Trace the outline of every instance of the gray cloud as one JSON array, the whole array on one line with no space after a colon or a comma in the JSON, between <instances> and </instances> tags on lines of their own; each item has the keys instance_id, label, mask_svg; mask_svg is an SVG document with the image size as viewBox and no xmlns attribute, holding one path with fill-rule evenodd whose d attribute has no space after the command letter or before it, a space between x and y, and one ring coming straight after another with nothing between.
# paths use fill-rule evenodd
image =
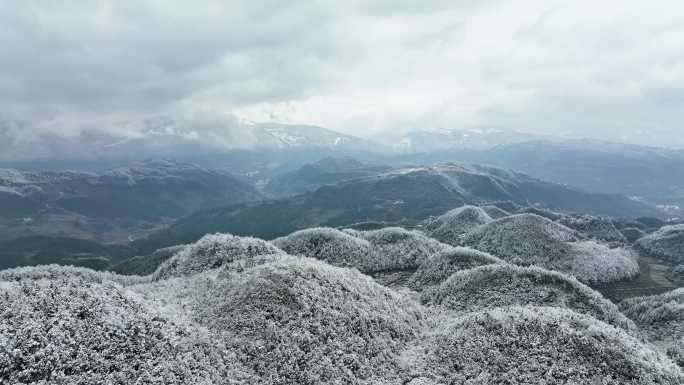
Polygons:
<instances>
[{"instance_id":1,"label":"gray cloud","mask_svg":"<svg viewBox=\"0 0 684 385\"><path fill-rule=\"evenodd\" d=\"M233 2L83 1L56 2L0 2L0 88L1 118L10 121L0 133L5 142L38 143L37 138L88 135L133 139L149 134L141 123L154 116L172 116L182 137L193 132L229 143L250 143L248 134L219 126L233 127L231 115L253 120L317 124L353 134L384 133L413 128L495 126L542 133L587 136L651 144L684 147L680 118L684 99L684 4L675 0L652 4L636 1L597 4L589 1L459 2L364 1L334 2L237 1Z\"/></svg>"}]
</instances>

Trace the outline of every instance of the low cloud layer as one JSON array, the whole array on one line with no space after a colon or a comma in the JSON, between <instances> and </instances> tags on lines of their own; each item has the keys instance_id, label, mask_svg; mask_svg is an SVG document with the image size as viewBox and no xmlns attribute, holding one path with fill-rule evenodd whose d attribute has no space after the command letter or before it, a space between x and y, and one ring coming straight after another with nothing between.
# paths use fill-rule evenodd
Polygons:
<instances>
[{"instance_id":1,"label":"low cloud layer","mask_svg":"<svg viewBox=\"0 0 684 385\"><path fill-rule=\"evenodd\" d=\"M530 1L494 2L447 1L441 2L384 1L316 2L248 1L164 2L145 0L138 1L0 2L0 104L0 135L26 142L37 136L105 135L129 139L148 134L143 121L163 115L194 126L178 128L187 133L206 129L214 133L224 120L229 127L232 119L317 124L352 134L382 134L417 128L497 126L532 132L575 137L593 137L646 144L684 147L680 116L684 100L684 4L679 1L648 2ZM217 140L240 141L239 137L217 134Z\"/></svg>"}]
</instances>

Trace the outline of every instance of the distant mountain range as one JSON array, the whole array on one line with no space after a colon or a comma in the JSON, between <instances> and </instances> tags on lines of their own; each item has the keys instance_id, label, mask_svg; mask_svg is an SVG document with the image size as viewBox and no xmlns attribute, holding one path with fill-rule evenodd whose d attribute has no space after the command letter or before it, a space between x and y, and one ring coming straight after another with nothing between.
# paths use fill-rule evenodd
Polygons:
<instances>
[{"instance_id":1,"label":"distant mountain range","mask_svg":"<svg viewBox=\"0 0 684 385\"><path fill-rule=\"evenodd\" d=\"M335 158L331 157L327 157L316 162L307 164L296 170L278 176L270 180L264 187L264 192L271 196L280 197L300 194L317 189L317 188L327 184L333 184L348 180L377 175L383 172L390 170L391 166L373 165L366 164L349 157Z\"/></svg>"},{"instance_id":2,"label":"distant mountain range","mask_svg":"<svg viewBox=\"0 0 684 385\"><path fill-rule=\"evenodd\" d=\"M190 214L196 211L213 207L258 200L264 198L254 187L226 173L206 169L193 165L167 161L148 161L99 173L69 171L57 172L30 172L0 168L0 239L20 236L43 235L63 236L110 241L128 241L131 233Z\"/></svg>"},{"instance_id":3,"label":"distant mountain range","mask_svg":"<svg viewBox=\"0 0 684 385\"><path fill-rule=\"evenodd\" d=\"M525 175L497 168L462 164L443 164L432 166L419 166L394 169L374 175L323 186L314 191L283 199L254 204L236 205L199 212L183 219L167 229L162 230L134 243L135 247L144 252L150 252L161 247L194 241L206 233L221 232L270 238L283 235L302 228L317 226L347 226L363 222L374 222L400 224L414 224L430 215L437 215L467 203L483 204L488 202L509 201L525 206L536 205L557 210L630 217L659 215L655 208L619 195L595 194L573 190L561 185L542 181Z\"/></svg>"},{"instance_id":4,"label":"distant mountain range","mask_svg":"<svg viewBox=\"0 0 684 385\"><path fill-rule=\"evenodd\" d=\"M684 207L684 152L664 149L584 140L556 142L552 141L537 141L498 146L492 149L463 155L464 160L479 162L485 161L490 164L512 168L539 178L579 188L586 191L617 193L633 196L650 203L659 205L673 216L680 216Z\"/></svg>"},{"instance_id":5,"label":"distant mountain range","mask_svg":"<svg viewBox=\"0 0 684 385\"><path fill-rule=\"evenodd\" d=\"M454 129L419 129L381 138L362 138L340 133L319 126L240 122L207 124L201 129L166 118L156 118L137 123L144 128L138 135L124 138L98 131L86 131L80 135L65 137L38 135L30 140L19 136L21 126L12 129L6 121L0 131L0 167L39 171L69 169L99 171L147 158L166 158L199 165L208 169L224 170L261 189L271 196L281 196L311 190L300 176L290 175L303 166L327 157L342 158L351 157L367 165L387 165L395 167L410 164L430 164L455 161L492 165L518 171L537 178L563 184L589 192L614 193L626 195L658 206L671 217L683 217L684 197L684 151L680 151L588 140L578 140L533 134L498 128ZM283 190L282 178L301 178L301 186L289 191ZM336 182L347 177L328 175Z\"/></svg>"},{"instance_id":6,"label":"distant mountain range","mask_svg":"<svg viewBox=\"0 0 684 385\"><path fill-rule=\"evenodd\" d=\"M206 127L186 126L169 118L157 118L130 124L139 127L134 134L123 136L104 131L85 131L78 135L61 136L37 133L29 138L21 136L21 125L0 122L0 166L10 168L52 170L67 167L80 169L109 168L115 165L151 158L156 159L167 158L210 166L212 162L221 163L224 159L234 163L234 156L254 151L262 153L279 152L313 154L307 161L317 160L329 153L352 155L375 152L380 147L374 142L320 127L308 125L291 125L271 123L233 122L216 122Z\"/></svg>"},{"instance_id":7,"label":"distant mountain range","mask_svg":"<svg viewBox=\"0 0 684 385\"><path fill-rule=\"evenodd\" d=\"M480 128L476 129L435 129L425 130L421 129L409 131L398 136L392 136L379 140L386 146L396 152L407 154L426 153L438 151L477 150L487 150L497 146L524 142L546 138L545 136L497 128Z\"/></svg>"}]
</instances>

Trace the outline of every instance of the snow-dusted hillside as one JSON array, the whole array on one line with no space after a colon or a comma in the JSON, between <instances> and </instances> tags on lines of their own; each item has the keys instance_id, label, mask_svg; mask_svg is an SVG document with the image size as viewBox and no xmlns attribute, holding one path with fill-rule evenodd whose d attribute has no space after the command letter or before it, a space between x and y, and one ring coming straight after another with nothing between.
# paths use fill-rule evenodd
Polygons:
<instances>
[{"instance_id":1,"label":"snow-dusted hillside","mask_svg":"<svg viewBox=\"0 0 684 385\"><path fill-rule=\"evenodd\" d=\"M461 236L479 226L490 222L493 220L485 210L479 207L466 205L449 211L442 215L435 218L431 218L424 222L423 228L428 235L445 243L455 246L461 244Z\"/></svg>"},{"instance_id":2,"label":"snow-dusted hillside","mask_svg":"<svg viewBox=\"0 0 684 385\"><path fill-rule=\"evenodd\" d=\"M533 305L566 308L576 312L589 315L599 320L634 334L636 330L635 324L619 312L617 306L590 288L570 276L536 267L523 267L507 264L493 264L457 272L438 286L430 288L422 293L422 300L427 303L439 305L462 312L470 312L497 307Z\"/></svg>"},{"instance_id":3,"label":"snow-dusted hillside","mask_svg":"<svg viewBox=\"0 0 684 385\"><path fill-rule=\"evenodd\" d=\"M419 291L434 285L438 285L446 280L456 272L475 268L480 266L494 264L504 264L504 261L491 255L471 248L455 247L455 248L432 255L421 263L418 269L410 276L409 284L412 288Z\"/></svg>"},{"instance_id":4,"label":"snow-dusted hillside","mask_svg":"<svg viewBox=\"0 0 684 385\"><path fill-rule=\"evenodd\" d=\"M164 262L159 267L152 275L154 280L166 279L171 277L186 276L217 268L234 263L246 263L253 264L277 254L284 253L276 247L261 239L246 237L238 237L228 234L211 234L205 236L194 244L188 245Z\"/></svg>"},{"instance_id":5,"label":"snow-dusted hillside","mask_svg":"<svg viewBox=\"0 0 684 385\"><path fill-rule=\"evenodd\" d=\"M449 247L419 233L395 228L367 232L314 229L273 241L282 248L317 257L291 256L272 244L259 239L222 234L208 235L199 242L172 250L176 253L151 276L123 276L80 268L53 266L28 267L0 271L0 384L128 384L363 384L465 384L538 383L539 379L551 384L646 384L677 385L684 382L682 369L646 342L634 337L640 332L609 302L591 289L566 276L536 268L515 267L477 250ZM422 295L405 288L396 290L382 285L354 267L337 267L329 264L365 266L366 270L420 267L416 275L425 277Z\"/></svg>"},{"instance_id":6,"label":"snow-dusted hillside","mask_svg":"<svg viewBox=\"0 0 684 385\"><path fill-rule=\"evenodd\" d=\"M625 315L633 319L652 341L684 369L684 288L674 290L658 295L626 299L619 304Z\"/></svg>"},{"instance_id":7,"label":"snow-dusted hillside","mask_svg":"<svg viewBox=\"0 0 684 385\"><path fill-rule=\"evenodd\" d=\"M467 234L463 239L463 244L490 253L507 261L521 265L534 265L574 275L579 280L585 282L608 282L636 276L639 270L635 255L629 250L622 248L612 248L594 241L583 240L583 235L567 227L543 217L532 214L519 214L496 220L481 226Z\"/></svg>"},{"instance_id":8,"label":"snow-dusted hillside","mask_svg":"<svg viewBox=\"0 0 684 385\"><path fill-rule=\"evenodd\" d=\"M636 242L637 246L646 253L654 257L673 263L679 264L684 263L684 225L670 225L664 227L653 233L645 236Z\"/></svg>"},{"instance_id":9,"label":"snow-dusted hillside","mask_svg":"<svg viewBox=\"0 0 684 385\"><path fill-rule=\"evenodd\" d=\"M400 270L412 270L418 268L428 257L451 248L447 245L443 244L420 233L394 227L371 231L359 231L347 229L343 231L329 228L316 228L299 231L284 237L277 238L271 242L286 252L293 255L299 255L322 260L336 266L352 267L368 274Z\"/></svg>"},{"instance_id":10,"label":"snow-dusted hillside","mask_svg":"<svg viewBox=\"0 0 684 385\"><path fill-rule=\"evenodd\" d=\"M623 243L627 241L625 237L615 226L609 218L604 218L587 215L575 215L571 216L563 216L558 222L568 227L587 235L592 238L603 241Z\"/></svg>"},{"instance_id":11,"label":"snow-dusted hillside","mask_svg":"<svg viewBox=\"0 0 684 385\"><path fill-rule=\"evenodd\" d=\"M506 307L485 310L454 318L441 325L410 351L405 353L404 361L413 363L415 378L413 384L429 385L448 384L598 384L674 384L682 381L681 370L673 363L624 331L587 316L566 309L543 307Z\"/></svg>"}]
</instances>

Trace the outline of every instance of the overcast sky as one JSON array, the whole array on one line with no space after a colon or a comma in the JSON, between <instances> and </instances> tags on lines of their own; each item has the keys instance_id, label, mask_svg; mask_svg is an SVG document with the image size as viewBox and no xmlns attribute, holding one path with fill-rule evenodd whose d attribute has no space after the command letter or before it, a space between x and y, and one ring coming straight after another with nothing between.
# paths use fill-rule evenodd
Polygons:
<instances>
[{"instance_id":1,"label":"overcast sky","mask_svg":"<svg viewBox=\"0 0 684 385\"><path fill-rule=\"evenodd\" d=\"M0 119L22 122L22 134L72 135L95 128L123 136L138 136L140 128L134 122L154 116L169 116L187 121L220 122L226 115L257 121L317 124L348 133L364 135L417 128L494 126L547 134L604 138L638 143L684 147L684 1L662 1L396 1L266 1L175 1L149 0L123 1L23 1L0 1Z\"/></svg>"}]
</instances>

